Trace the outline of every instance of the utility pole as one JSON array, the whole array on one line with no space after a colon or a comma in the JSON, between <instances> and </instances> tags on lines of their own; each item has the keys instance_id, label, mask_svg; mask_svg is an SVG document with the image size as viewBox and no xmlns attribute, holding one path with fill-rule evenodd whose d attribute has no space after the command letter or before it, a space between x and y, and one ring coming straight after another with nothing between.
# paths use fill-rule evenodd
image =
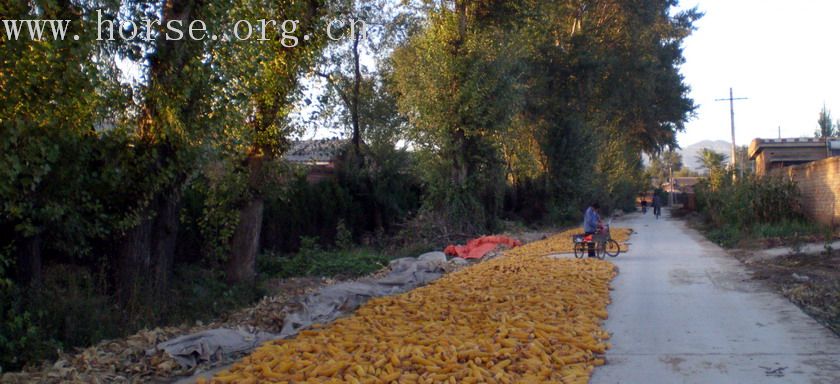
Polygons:
<instances>
[{"instance_id":1,"label":"utility pole","mask_svg":"<svg viewBox=\"0 0 840 384\"><path fill-rule=\"evenodd\" d=\"M731 165L735 170L736 164L736 149L735 134L734 111L734 100L745 100L748 98L733 98L733 90L730 86L729 94L729 98L719 99L714 100L717 101L729 101L730 105L731 129L732 146L731 151ZM740 170L740 177L743 178L743 164Z\"/></svg>"},{"instance_id":2,"label":"utility pole","mask_svg":"<svg viewBox=\"0 0 840 384\"><path fill-rule=\"evenodd\" d=\"M674 201L674 181L673 176L672 167L673 166L669 165L669 201L668 203L669 209L673 209Z\"/></svg>"}]
</instances>

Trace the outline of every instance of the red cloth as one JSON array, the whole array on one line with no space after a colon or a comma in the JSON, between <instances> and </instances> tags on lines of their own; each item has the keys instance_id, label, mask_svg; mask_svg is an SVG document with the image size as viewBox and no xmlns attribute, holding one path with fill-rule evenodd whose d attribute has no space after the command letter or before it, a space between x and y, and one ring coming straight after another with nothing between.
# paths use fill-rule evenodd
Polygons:
<instances>
[{"instance_id":1,"label":"red cloth","mask_svg":"<svg viewBox=\"0 0 840 384\"><path fill-rule=\"evenodd\" d=\"M505 236L498 235L494 236L485 236L470 240L466 245L448 245L443 251L448 255L461 257L467 259L476 259L481 258L489 252L495 249L498 245L503 244L512 248L521 245L521 242L515 239Z\"/></svg>"}]
</instances>

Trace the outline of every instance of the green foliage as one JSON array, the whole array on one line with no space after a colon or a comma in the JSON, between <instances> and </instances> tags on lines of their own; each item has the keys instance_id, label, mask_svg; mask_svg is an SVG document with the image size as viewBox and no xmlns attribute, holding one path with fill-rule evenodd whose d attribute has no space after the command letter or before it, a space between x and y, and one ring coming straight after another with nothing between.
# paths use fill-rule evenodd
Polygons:
<instances>
[{"instance_id":1,"label":"green foliage","mask_svg":"<svg viewBox=\"0 0 840 384\"><path fill-rule=\"evenodd\" d=\"M0 288L0 372L19 369L26 363L54 354L56 344L44 334L44 330L39 327L33 318L33 313L26 309L22 291L13 287Z\"/></svg>"},{"instance_id":2,"label":"green foliage","mask_svg":"<svg viewBox=\"0 0 840 384\"><path fill-rule=\"evenodd\" d=\"M699 173L688 168L683 168L673 174L674 177L698 177L702 176Z\"/></svg>"},{"instance_id":3,"label":"green foliage","mask_svg":"<svg viewBox=\"0 0 840 384\"><path fill-rule=\"evenodd\" d=\"M730 248L738 246L741 242L757 239L781 240L783 243L791 245L795 253L800 252L804 239L822 234L823 228L815 223L802 219L796 219L794 220L784 220L779 222L767 223L760 223L756 224L747 230L742 230L733 225L724 225L720 227L711 227L706 230L706 234L709 239L719 245L726 248Z\"/></svg>"},{"instance_id":4,"label":"green foliage","mask_svg":"<svg viewBox=\"0 0 840 384\"><path fill-rule=\"evenodd\" d=\"M821 228L805 219L798 206L799 192L795 182L781 178L749 176L734 182L731 172L722 172L719 176L703 180L695 186L698 208L710 225L709 235L712 240L725 246L735 246L743 237L774 238L788 239L796 237L820 234Z\"/></svg>"},{"instance_id":5,"label":"green foliage","mask_svg":"<svg viewBox=\"0 0 840 384\"><path fill-rule=\"evenodd\" d=\"M672 14L668 2L613 2L600 7L582 9L571 3L534 1L512 3L508 10L518 13L515 18L522 46L525 68L522 84L527 89L524 108L519 112L526 123L531 125L541 153L531 157L539 160L545 173L544 194L552 199L550 211L559 218L579 220L583 208L594 199L615 207L629 207L633 197L642 187L638 159L639 152L655 153L666 147L675 145L674 134L684 128L684 122L695 108L679 72L682 56L681 41L693 31L693 22L702 15L694 9Z\"/></svg>"},{"instance_id":6,"label":"green foliage","mask_svg":"<svg viewBox=\"0 0 840 384\"><path fill-rule=\"evenodd\" d=\"M175 283L171 291L171 305L160 303L145 313L127 313L112 304L112 299L103 289L101 280L104 276L92 272L85 268L68 265L54 265L44 272L44 285L29 290L7 289L0 291L0 364L2 371L18 369L25 364L31 364L43 359L53 358L58 350L69 351L77 347L86 347L97 343L102 340L121 336L155 324L177 324L216 319L232 310L254 302L263 294L252 285L228 286L219 272L194 266L185 266L177 269L174 278Z\"/></svg>"},{"instance_id":7,"label":"green foliage","mask_svg":"<svg viewBox=\"0 0 840 384\"><path fill-rule=\"evenodd\" d=\"M207 321L217 319L233 310L252 304L265 294L258 285L250 284L240 284L232 286L226 283L223 275L220 271L201 267L195 264L182 266L176 269L174 279L175 283L171 293L175 299L171 301L175 303L166 313L164 322L170 324L193 323L198 320Z\"/></svg>"},{"instance_id":8,"label":"green foliage","mask_svg":"<svg viewBox=\"0 0 840 384\"><path fill-rule=\"evenodd\" d=\"M635 199L639 191L645 190L647 186L643 177L641 157L633 148L624 145L623 139L619 136L605 140L596 166L596 170L600 179L596 185L596 189L592 195L597 196L599 192L604 195L597 199L604 208L604 212L608 212L612 209L618 209L628 212L635 210Z\"/></svg>"},{"instance_id":9,"label":"green foliage","mask_svg":"<svg viewBox=\"0 0 840 384\"><path fill-rule=\"evenodd\" d=\"M198 221L199 227L204 240L204 247L206 254L211 260L224 261L229 253L230 247L230 242L239 220L239 209L247 195L247 175L232 170L232 163L220 161L208 167L202 180L193 183L192 189L201 191L203 196L202 213Z\"/></svg>"},{"instance_id":10,"label":"green foliage","mask_svg":"<svg viewBox=\"0 0 840 384\"><path fill-rule=\"evenodd\" d=\"M840 135L840 128L832 121L830 112L824 105L819 115L818 123L818 127L815 133L815 137L820 138L832 137Z\"/></svg>"},{"instance_id":11,"label":"green foliage","mask_svg":"<svg viewBox=\"0 0 840 384\"><path fill-rule=\"evenodd\" d=\"M817 224L803 219L796 220L786 219L777 222L767 223L765 222L754 225L752 229L753 235L759 238L771 239L773 238L782 239L786 239L798 236L808 237L809 236L824 235L824 228Z\"/></svg>"},{"instance_id":12,"label":"green foliage","mask_svg":"<svg viewBox=\"0 0 840 384\"><path fill-rule=\"evenodd\" d=\"M731 248L736 246L743 238L743 232L739 230L734 226L727 226L729 225L717 228L709 228L706 233L707 237L713 242L725 248Z\"/></svg>"},{"instance_id":13,"label":"green foliage","mask_svg":"<svg viewBox=\"0 0 840 384\"><path fill-rule=\"evenodd\" d=\"M404 149L397 149L393 141L385 136L382 136L361 147L361 154L357 154L350 142L339 154L336 165L337 183L351 196L354 203L361 211L358 218L352 221L357 233L382 231L391 234L394 225L411 216L418 208L422 191L421 183L416 171L416 159L413 154Z\"/></svg>"},{"instance_id":14,"label":"green foliage","mask_svg":"<svg viewBox=\"0 0 840 384\"><path fill-rule=\"evenodd\" d=\"M103 339L117 337L120 333L120 328L123 321L122 315L116 308L109 304L110 298L103 289L102 275L98 276L85 268L69 265L54 265L45 271L44 285L35 291L32 302L39 304L37 311L41 314L38 319L39 327L49 332L50 337L60 342L61 347L66 349L91 345Z\"/></svg>"},{"instance_id":15,"label":"green foliage","mask_svg":"<svg viewBox=\"0 0 840 384\"><path fill-rule=\"evenodd\" d=\"M414 170L414 162L410 153L393 147L384 146L379 148L371 147L366 152L364 167L352 166L353 160L343 155L336 166L336 177L311 183L306 178L307 167L303 167L291 176L281 193L266 200L262 240L264 250L279 252L293 252L299 248L301 237L314 237L323 241L323 246L337 243L339 223L350 233L353 240L358 241L374 233L393 234L398 228L398 224L414 215L419 208L422 188ZM343 240L345 246L350 240Z\"/></svg>"},{"instance_id":16,"label":"green foliage","mask_svg":"<svg viewBox=\"0 0 840 384\"><path fill-rule=\"evenodd\" d=\"M262 254L258 257L258 263L262 272L269 276L282 277L321 276L336 276L348 278L362 276L376 271L386 266L391 258L373 249L361 247L346 249L337 248L332 250L323 249L316 238L306 237L300 239L301 243L300 251L295 254L286 256L270 252Z\"/></svg>"},{"instance_id":17,"label":"green foliage","mask_svg":"<svg viewBox=\"0 0 840 384\"><path fill-rule=\"evenodd\" d=\"M777 223L787 220L795 221L803 218L801 211L798 206L799 192L795 182L783 178L761 177L747 177L733 182L730 173L716 178L703 180L695 186L697 197L698 209L705 214L711 223L718 227L725 225L730 225L741 230L745 230L755 225L763 223Z\"/></svg>"},{"instance_id":18,"label":"green foliage","mask_svg":"<svg viewBox=\"0 0 840 384\"><path fill-rule=\"evenodd\" d=\"M645 177L650 179L658 187L669 180L671 174L675 177L684 176L689 176L690 170L683 168L682 157L679 153L672 149L660 154L652 155L648 166L645 171Z\"/></svg>"},{"instance_id":19,"label":"green foliage","mask_svg":"<svg viewBox=\"0 0 840 384\"><path fill-rule=\"evenodd\" d=\"M23 290L15 287L0 289L0 366L3 370L16 369L41 359L54 357L58 350L87 346L106 338L118 336L123 319L120 313L109 303L110 297L102 293L94 276L87 269L69 265L53 265L45 270L43 284Z\"/></svg>"},{"instance_id":20,"label":"green foliage","mask_svg":"<svg viewBox=\"0 0 840 384\"><path fill-rule=\"evenodd\" d=\"M106 164L107 149L98 147L94 127L104 121L104 113L109 112L105 99L117 105L126 99L108 83L110 74L88 61L98 50L92 30L81 29L81 12L89 9L74 10L68 4L43 1L5 3L0 12L3 19L63 19L71 21L67 33L80 35L79 39L33 41L29 39L5 40L0 45L0 86L4 91L0 95L0 199L3 203L0 207L0 247L21 247L31 239L41 237L61 252L80 257L89 251L90 239L104 235L121 216L111 217L94 189L111 175ZM15 249L15 256L21 254Z\"/></svg>"},{"instance_id":21,"label":"green foliage","mask_svg":"<svg viewBox=\"0 0 840 384\"><path fill-rule=\"evenodd\" d=\"M424 209L443 217L457 231L480 232L492 226L497 216L502 196L503 175L500 171L501 155L497 144L521 103L521 88L517 87L517 74L520 70L516 46L499 27L476 23L466 9L432 9L427 16L431 25L414 36L394 53L394 78L400 111L408 118L411 127L409 137L423 153L421 158L424 164L423 179L429 187Z\"/></svg>"},{"instance_id":22,"label":"green foliage","mask_svg":"<svg viewBox=\"0 0 840 384\"><path fill-rule=\"evenodd\" d=\"M300 246L300 237L313 237L321 239L327 244L334 243L335 233L339 220L343 220L350 229L357 230L357 225L363 218L364 213L347 190L333 180L326 180L311 185L304 174L295 175L289 182L288 193L282 198L266 200L262 238L263 249L280 252L295 252Z\"/></svg>"},{"instance_id":23,"label":"green foliage","mask_svg":"<svg viewBox=\"0 0 840 384\"><path fill-rule=\"evenodd\" d=\"M703 168L706 170L706 174L713 177L724 172L725 164L728 158L728 156L707 148L704 148L697 156L697 160L701 163Z\"/></svg>"},{"instance_id":24,"label":"green foliage","mask_svg":"<svg viewBox=\"0 0 840 384\"><path fill-rule=\"evenodd\" d=\"M353 244L352 234L345 224L343 220L339 220L336 228L335 245L336 249L341 250L347 250L351 248Z\"/></svg>"}]
</instances>

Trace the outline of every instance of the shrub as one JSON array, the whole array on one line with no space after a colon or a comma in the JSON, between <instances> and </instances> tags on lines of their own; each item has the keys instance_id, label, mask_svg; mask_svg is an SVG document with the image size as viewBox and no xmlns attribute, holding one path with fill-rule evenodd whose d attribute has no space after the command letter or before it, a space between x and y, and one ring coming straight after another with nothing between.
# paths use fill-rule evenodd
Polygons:
<instances>
[{"instance_id":1,"label":"shrub","mask_svg":"<svg viewBox=\"0 0 840 384\"><path fill-rule=\"evenodd\" d=\"M102 293L96 275L85 268L66 264L56 264L45 269L43 284L24 289L14 286L7 286L0 290L0 365L4 370L16 369L39 360L54 357L57 350L90 345L104 339L119 335L122 319L119 311L109 304L110 297Z\"/></svg>"},{"instance_id":2,"label":"shrub","mask_svg":"<svg viewBox=\"0 0 840 384\"><path fill-rule=\"evenodd\" d=\"M736 246L741 237L740 232L734 226L725 226L717 228L708 229L707 236L709 240L725 248L730 248Z\"/></svg>"},{"instance_id":3,"label":"shrub","mask_svg":"<svg viewBox=\"0 0 840 384\"><path fill-rule=\"evenodd\" d=\"M798 205L799 193L795 182L781 178L761 177L752 176L732 182L730 172L722 172L698 183L696 188L698 208L714 226L719 227L726 225L732 225L741 230L746 230L758 224L778 223L785 221L802 221L804 218Z\"/></svg>"},{"instance_id":4,"label":"shrub","mask_svg":"<svg viewBox=\"0 0 840 384\"><path fill-rule=\"evenodd\" d=\"M217 318L232 310L246 306L258 300L265 293L253 284L242 284L231 286L225 283L224 272L190 265L176 268L171 300L174 305L167 311L165 322L170 324L189 323L199 320L209 320Z\"/></svg>"},{"instance_id":5,"label":"shrub","mask_svg":"<svg viewBox=\"0 0 840 384\"><path fill-rule=\"evenodd\" d=\"M54 353L57 346L55 342L46 336L41 328L37 326L33 314L25 308L22 292L16 287L8 286L0 289L0 373L18 369L28 362L43 358L49 357Z\"/></svg>"},{"instance_id":6,"label":"shrub","mask_svg":"<svg viewBox=\"0 0 840 384\"><path fill-rule=\"evenodd\" d=\"M799 204L799 192L795 182L781 178L749 176L733 182L732 173L719 171L696 185L698 210L703 214L710 228L707 234L711 240L725 247L735 246L741 238L752 236L760 238L778 238L782 239L819 234L821 227L807 220L802 213Z\"/></svg>"},{"instance_id":7,"label":"shrub","mask_svg":"<svg viewBox=\"0 0 840 384\"><path fill-rule=\"evenodd\" d=\"M103 339L115 337L120 334L121 315L110 302L110 297L102 292L101 278L86 268L70 265L56 265L45 269L43 287L37 290L33 298L33 303L38 303L37 307L40 313L38 320L39 325L46 330L66 348L91 345Z\"/></svg>"},{"instance_id":8,"label":"shrub","mask_svg":"<svg viewBox=\"0 0 840 384\"><path fill-rule=\"evenodd\" d=\"M761 238L788 238L794 236L806 236L822 234L823 228L815 223L802 220L783 220L775 223L762 223L755 225L752 229L754 235Z\"/></svg>"},{"instance_id":9,"label":"shrub","mask_svg":"<svg viewBox=\"0 0 840 384\"><path fill-rule=\"evenodd\" d=\"M259 256L257 261L261 272L271 276L284 277L315 276L326 276L353 277L362 276L376 271L386 266L391 258L382 253L368 247L360 247L349 249L323 249L316 238L308 237L302 237L300 250L295 255L283 255L271 252L264 253Z\"/></svg>"}]
</instances>

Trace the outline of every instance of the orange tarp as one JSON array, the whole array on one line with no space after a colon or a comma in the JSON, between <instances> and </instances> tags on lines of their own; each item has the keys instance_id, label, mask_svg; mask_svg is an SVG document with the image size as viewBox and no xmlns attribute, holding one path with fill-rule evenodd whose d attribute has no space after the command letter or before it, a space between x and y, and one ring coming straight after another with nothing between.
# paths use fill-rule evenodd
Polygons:
<instances>
[{"instance_id":1,"label":"orange tarp","mask_svg":"<svg viewBox=\"0 0 840 384\"><path fill-rule=\"evenodd\" d=\"M489 252L495 249L498 245L503 244L512 248L521 245L521 241L505 236L498 235L494 236L485 236L470 240L466 245L449 245L444 249L444 253L451 256L456 256L467 259L477 259L482 257Z\"/></svg>"}]
</instances>

